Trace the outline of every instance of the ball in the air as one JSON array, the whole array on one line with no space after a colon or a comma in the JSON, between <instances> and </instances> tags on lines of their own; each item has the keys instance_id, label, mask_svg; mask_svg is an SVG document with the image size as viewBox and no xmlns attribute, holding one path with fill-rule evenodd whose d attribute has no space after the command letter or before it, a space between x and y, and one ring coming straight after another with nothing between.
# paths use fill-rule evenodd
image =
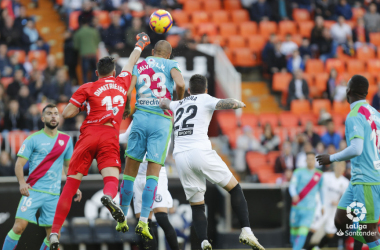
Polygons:
<instances>
[{"instance_id":1,"label":"ball in the air","mask_svg":"<svg viewBox=\"0 0 380 250\"><path fill-rule=\"evenodd\" d=\"M150 16L150 20L149 23L150 27L154 32L159 34L163 34L169 31L173 24L173 20L172 17L169 12L165 10L160 9L156 11Z\"/></svg>"}]
</instances>

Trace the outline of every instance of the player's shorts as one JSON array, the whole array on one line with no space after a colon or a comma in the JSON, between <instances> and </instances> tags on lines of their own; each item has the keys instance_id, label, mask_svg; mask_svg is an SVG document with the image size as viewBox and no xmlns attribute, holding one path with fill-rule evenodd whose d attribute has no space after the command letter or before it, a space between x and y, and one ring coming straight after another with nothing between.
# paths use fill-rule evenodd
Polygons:
<instances>
[{"instance_id":1,"label":"player's shorts","mask_svg":"<svg viewBox=\"0 0 380 250\"><path fill-rule=\"evenodd\" d=\"M315 209L310 209L302 208L292 207L290 213L290 227L295 228L301 227L305 227L310 228L311 225L313 221L315 212Z\"/></svg>"},{"instance_id":2,"label":"player's shorts","mask_svg":"<svg viewBox=\"0 0 380 250\"><path fill-rule=\"evenodd\" d=\"M226 186L232 177L232 173L224 162L214 150L207 150L193 149L187 151L176 153L174 157L181 182L185 192L187 200L191 202L199 202L204 200L204 195L206 191L206 179L215 184L217 184L222 187Z\"/></svg>"},{"instance_id":3,"label":"player's shorts","mask_svg":"<svg viewBox=\"0 0 380 250\"><path fill-rule=\"evenodd\" d=\"M52 226L56 209L59 198L59 195L54 195L37 191L29 190L29 197L23 196L22 197L18 206L16 214L16 218L25 220L31 223L37 224L36 214L39 209L39 213L40 211L40 216L38 220L39 226L46 227L50 227Z\"/></svg>"},{"instance_id":4,"label":"player's shorts","mask_svg":"<svg viewBox=\"0 0 380 250\"><path fill-rule=\"evenodd\" d=\"M92 126L89 126L84 129L80 135L79 139L76 144L74 150L70 163L68 171L68 175L75 175L79 173L87 175L93 160L96 158L99 172L104 168L109 167L115 167L119 168L119 172L121 171L119 137L119 133L115 128L105 125L96 125Z\"/></svg>"},{"instance_id":5,"label":"player's shorts","mask_svg":"<svg viewBox=\"0 0 380 250\"><path fill-rule=\"evenodd\" d=\"M356 207L360 207L362 203L365 207L366 212L365 217L358 222L363 223L376 223L379 221L380 209L380 185L352 185L350 181L349 186L341 198L340 203L339 201L338 209L347 210L347 206L354 208L356 203L352 204L354 202L361 203ZM359 218L360 218L362 209L359 208L360 212Z\"/></svg>"},{"instance_id":6,"label":"player's shorts","mask_svg":"<svg viewBox=\"0 0 380 250\"><path fill-rule=\"evenodd\" d=\"M147 152L146 161L153 162L163 166L166 158L168 145L171 137L172 123L170 119L159 115L139 110L137 110L133 116L133 122L127 145L126 156L139 162L143 162L144 157Z\"/></svg>"},{"instance_id":7,"label":"player's shorts","mask_svg":"<svg viewBox=\"0 0 380 250\"><path fill-rule=\"evenodd\" d=\"M169 208L173 207L173 200L171 195L169 191L168 190L168 180L167 176L160 173L158 183L157 190L155 195L155 199L152 208L153 209L160 207L165 207ZM133 191L134 193L133 198L134 210L135 214L137 213L141 213L142 203L142 195L146 182L146 175L142 175L138 174L135 180L134 185Z\"/></svg>"},{"instance_id":8,"label":"player's shorts","mask_svg":"<svg viewBox=\"0 0 380 250\"><path fill-rule=\"evenodd\" d=\"M334 234L338 231L337 230L334 223L336 208L332 208L330 209L326 209L323 215L320 213L319 212L317 216L317 210L314 218L314 220L310 228L316 231L323 226L326 234Z\"/></svg>"}]
</instances>

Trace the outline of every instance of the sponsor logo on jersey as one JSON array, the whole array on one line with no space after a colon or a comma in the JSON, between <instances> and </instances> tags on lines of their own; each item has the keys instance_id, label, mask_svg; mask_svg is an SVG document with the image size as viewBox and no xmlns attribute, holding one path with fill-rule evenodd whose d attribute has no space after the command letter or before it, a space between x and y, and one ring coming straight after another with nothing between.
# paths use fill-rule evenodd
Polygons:
<instances>
[{"instance_id":1,"label":"sponsor logo on jersey","mask_svg":"<svg viewBox=\"0 0 380 250\"><path fill-rule=\"evenodd\" d=\"M140 105L147 106L159 106L159 101L158 99L146 98L141 98L138 100L138 104Z\"/></svg>"},{"instance_id":2,"label":"sponsor logo on jersey","mask_svg":"<svg viewBox=\"0 0 380 250\"><path fill-rule=\"evenodd\" d=\"M63 146L64 145L64 141L63 140L59 140L58 142L60 146Z\"/></svg>"},{"instance_id":3,"label":"sponsor logo on jersey","mask_svg":"<svg viewBox=\"0 0 380 250\"><path fill-rule=\"evenodd\" d=\"M21 155L23 153L26 147L26 146L27 145L23 144L20 149L19 152Z\"/></svg>"},{"instance_id":4,"label":"sponsor logo on jersey","mask_svg":"<svg viewBox=\"0 0 380 250\"><path fill-rule=\"evenodd\" d=\"M155 202L159 202L158 203L162 201L162 196L160 194L156 194L155 198Z\"/></svg>"},{"instance_id":5,"label":"sponsor logo on jersey","mask_svg":"<svg viewBox=\"0 0 380 250\"><path fill-rule=\"evenodd\" d=\"M127 72L121 72L119 75L119 77L125 77L129 75L129 73Z\"/></svg>"},{"instance_id":6,"label":"sponsor logo on jersey","mask_svg":"<svg viewBox=\"0 0 380 250\"><path fill-rule=\"evenodd\" d=\"M182 136L191 135L193 134L193 130L181 130L183 131L178 131L178 136Z\"/></svg>"},{"instance_id":7,"label":"sponsor logo on jersey","mask_svg":"<svg viewBox=\"0 0 380 250\"><path fill-rule=\"evenodd\" d=\"M354 222L364 221L367 211L363 203L357 202L353 202L348 206L347 207L346 211L347 213L347 217Z\"/></svg>"}]
</instances>

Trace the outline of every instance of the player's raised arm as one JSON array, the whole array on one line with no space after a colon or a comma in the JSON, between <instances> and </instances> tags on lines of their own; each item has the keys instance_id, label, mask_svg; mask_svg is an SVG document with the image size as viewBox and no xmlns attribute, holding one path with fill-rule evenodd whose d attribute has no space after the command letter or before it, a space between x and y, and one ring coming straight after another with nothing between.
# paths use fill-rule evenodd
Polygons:
<instances>
[{"instance_id":1,"label":"player's raised arm","mask_svg":"<svg viewBox=\"0 0 380 250\"><path fill-rule=\"evenodd\" d=\"M137 42L135 45L135 49L132 52L130 56L127 64L123 67L122 71L127 71L131 73L133 69L134 66L137 62L140 57L142 51L146 46L150 44L150 39L148 35L146 33L142 32L143 33L140 33L136 36Z\"/></svg>"},{"instance_id":2,"label":"player's raised arm","mask_svg":"<svg viewBox=\"0 0 380 250\"><path fill-rule=\"evenodd\" d=\"M28 184L27 184L24 177L24 173L23 168L25 164L26 164L28 160L22 157L18 157L15 166L15 174L17 178L20 185L20 190L21 194L28 197L29 196L29 192L28 190L33 188Z\"/></svg>"},{"instance_id":3,"label":"player's raised arm","mask_svg":"<svg viewBox=\"0 0 380 250\"><path fill-rule=\"evenodd\" d=\"M131 113L131 108L130 104L132 95L132 92L135 87L137 81L137 77L134 75L132 75L131 84L128 90L127 95L127 100L125 105L125 109L123 115L123 119L126 119Z\"/></svg>"},{"instance_id":4,"label":"player's raised arm","mask_svg":"<svg viewBox=\"0 0 380 250\"><path fill-rule=\"evenodd\" d=\"M236 109L243 108L247 106L242 102L232 98L226 98L228 99L223 99L219 101L215 107L216 110Z\"/></svg>"},{"instance_id":5,"label":"player's raised arm","mask_svg":"<svg viewBox=\"0 0 380 250\"><path fill-rule=\"evenodd\" d=\"M172 68L170 72L173 79L176 85L176 91L178 100L182 100L184 98L185 88L185 82L183 77L181 73L178 69L174 68Z\"/></svg>"}]
</instances>

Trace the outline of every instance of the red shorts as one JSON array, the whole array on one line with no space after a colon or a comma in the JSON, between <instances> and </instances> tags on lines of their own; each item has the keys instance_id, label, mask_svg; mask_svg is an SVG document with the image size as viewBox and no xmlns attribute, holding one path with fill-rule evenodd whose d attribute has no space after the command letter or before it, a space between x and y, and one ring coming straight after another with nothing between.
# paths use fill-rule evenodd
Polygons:
<instances>
[{"instance_id":1,"label":"red shorts","mask_svg":"<svg viewBox=\"0 0 380 250\"><path fill-rule=\"evenodd\" d=\"M99 172L104 168L109 167L115 167L119 168L119 172L121 171L119 138L119 133L115 128L105 125L96 125L92 126L89 126L84 129L80 135L79 139L76 144L74 150L70 163L67 175L75 175L79 173L87 175L94 158L95 160L96 158Z\"/></svg>"}]
</instances>

